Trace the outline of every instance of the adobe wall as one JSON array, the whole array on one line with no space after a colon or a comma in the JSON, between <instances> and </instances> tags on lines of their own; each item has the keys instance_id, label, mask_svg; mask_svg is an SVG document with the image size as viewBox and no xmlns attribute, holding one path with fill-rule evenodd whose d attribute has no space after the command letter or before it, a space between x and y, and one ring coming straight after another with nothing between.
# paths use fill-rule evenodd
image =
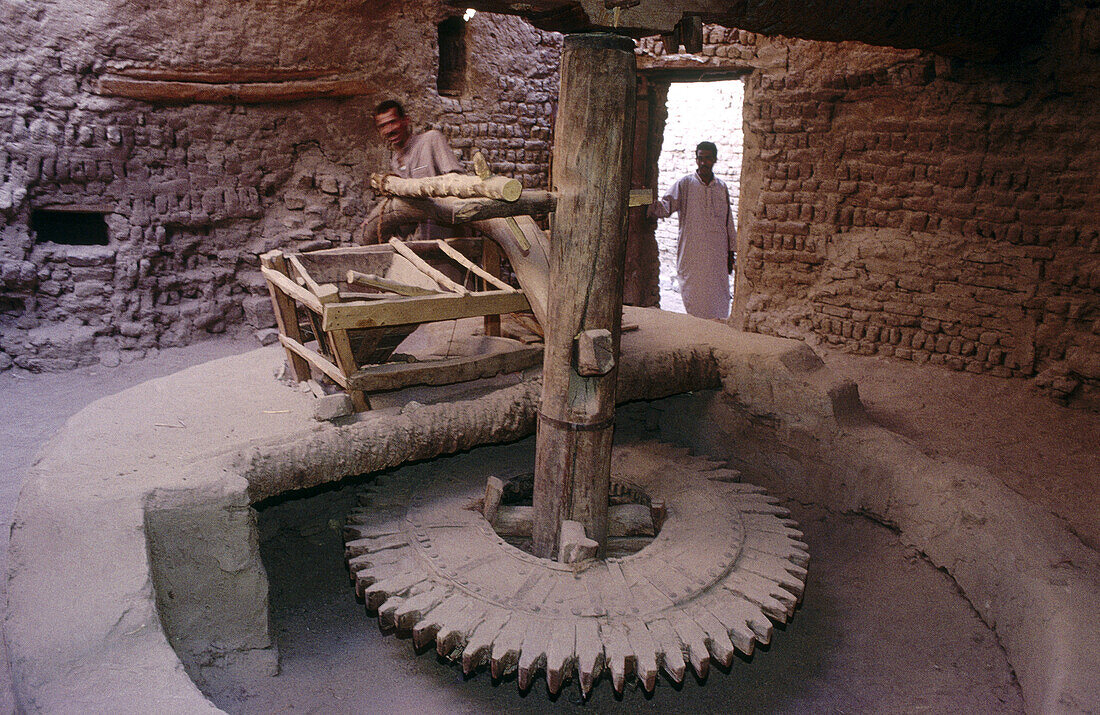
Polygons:
<instances>
[{"instance_id":1,"label":"adobe wall","mask_svg":"<svg viewBox=\"0 0 1100 715\"><path fill-rule=\"evenodd\" d=\"M1036 41L1009 59L985 64L941 57L926 52L773 38L708 25L702 54L692 57L667 53L656 38L641 42L640 63L651 73L745 72L745 148L739 216L740 246L732 324L749 331L819 340L865 354L878 354L1004 377L1038 375L1037 383L1059 397L1082 395L1092 401L1100 391L1100 208L1100 142L1100 9L1070 4Z\"/></svg>"},{"instance_id":2,"label":"adobe wall","mask_svg":"<svg viewBox=\"0 0 1100 715\"><path fill-rule=\"evenodd\" d=\"M745 84L745 155L740 214L741 240L733 323L747 330L780 335L810 335L864 354L878 354L1004 377L1035 375L1057 395L1100 393L1100 173L1100 9L1077 7L1060 16L1040 38L1007 61L984 64L948 59L921 52L872 48L854 43L789 42L785 66L753 73Z\"/></svg>"},{"instance_id":3,"label":"adobe wall","mask_svg":"<svg viewBox=\"0 0 1100 715\"><path fill-rule=\"evenodd\" d=\"M370 111L378 101L391 97L404 101L417 126L436 126L448 134L465 160L480 148L498 172L515 175L531 186L546 184L551 96L557 85L558 35L537 31L518 18L477 14L467 25L467 88L461 95L441 97L436 90L436 24L449 12L441 2L398 4L327 3L323 9L301 0L276 3L168 3L153 9L116 0L8 4L0 12L5 25L0 71L0 368L61 369L98 362L113 365L162 347L184 344L243 323L255 330L275 324L256 256L275 247L302 250L346 243L370 208L366 177L388 166L388 155L373 130ZM249 71L278 78L279 72L313 70L359 82L366 88L352 97L257 104L150 103L97 93L100 78L135 68ZM30 224L33 208L88 210L104 215L110 240L106 246L37 245Z\"/></svg>"}]
</instances>

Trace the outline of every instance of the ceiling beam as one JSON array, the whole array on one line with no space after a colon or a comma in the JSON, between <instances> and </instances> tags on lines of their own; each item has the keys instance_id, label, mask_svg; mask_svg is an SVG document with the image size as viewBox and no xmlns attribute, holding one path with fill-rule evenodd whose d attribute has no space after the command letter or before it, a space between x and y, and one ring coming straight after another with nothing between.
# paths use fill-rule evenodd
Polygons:
<instances>
[{"instance_id":1,"label":"ceiling beam","mask_svg":"<svg viewBox=\"0 0 1100 715\"><path fill-rule=\"evenodd\" d=\"M874 45L931 50L950 55L989 59L1028 42L1056 9L1056 0L524 0L448 0L454 7L471 7L483 11L522 15L538 28L562 32L613 31L637 37L671 33L684 16L696 16L704 21L771 36L778 35L823 41L858 41Z\"/></svg>"}]
</instances>

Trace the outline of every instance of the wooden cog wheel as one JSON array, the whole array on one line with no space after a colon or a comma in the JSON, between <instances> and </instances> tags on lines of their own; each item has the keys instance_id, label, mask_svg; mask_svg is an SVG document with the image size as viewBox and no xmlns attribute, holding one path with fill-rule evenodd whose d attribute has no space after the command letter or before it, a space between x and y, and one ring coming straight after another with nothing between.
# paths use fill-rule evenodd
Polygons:
<instances>
[{"instance_id":1,"label":"wooden cog wheel","mask_svg":"<svg viewBox=\"0 0 1100 715\"><path fill-rule=\"evenodd\" d=\"M345 529L347 563L357 593L377 615L382 628L409 631L418 650L434 642L438 654L461 663L465 673L488 663L494 679L516 672L519 688L526 690L540 670L545 672L549 690L554 693L575 673L585 696L605 669L619 692L632 674L648 692L654 689L659 669L680 683L689 663L700 678L706 677L712 659L728 667L737 651L750 656L756 643L769 643L774 623L786 623L802 597L809 556L800 531L781 506L761 488L739 481L739 473L677 447L649 442L614 447L611 479L663 502L667 516L652 543L630 556L567 565L535 557L503 541L474 505L484 492L486 475L467 476L411 469L376 480L361 496L364 506L349 515Z\"/></svg>"}]
</instances>

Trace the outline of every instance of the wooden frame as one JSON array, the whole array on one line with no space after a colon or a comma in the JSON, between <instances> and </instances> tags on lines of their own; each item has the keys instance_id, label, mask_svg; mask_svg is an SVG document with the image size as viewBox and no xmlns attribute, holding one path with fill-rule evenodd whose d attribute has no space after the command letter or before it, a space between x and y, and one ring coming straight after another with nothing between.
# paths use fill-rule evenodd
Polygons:
<instances>
[{"instance_id":1,"label":"wooden frame","mask_svg":"<svg viewBox=\"0 0 1100 715\"><path fill-rule=\"evenodd\" d=\"M284 349L296 381L309 380L313 368L328 376L349 394L357 411L370 409L367 391L391 390L416 384L448 384L527 368L541 361L541 349L522 346L510 351L408 365L384 362L402 340L423 323L494 315L499 326L499 314L531 309L525 293L499 280L499 263L490 262L486 271L443 240L407 242L289 254L277 250L261 255L261 273L266 279ZM471 290L451 276L476 277L480 290ZM318 347L309 347L303 328L311 331Z\"/></svg>"}]
</instances>

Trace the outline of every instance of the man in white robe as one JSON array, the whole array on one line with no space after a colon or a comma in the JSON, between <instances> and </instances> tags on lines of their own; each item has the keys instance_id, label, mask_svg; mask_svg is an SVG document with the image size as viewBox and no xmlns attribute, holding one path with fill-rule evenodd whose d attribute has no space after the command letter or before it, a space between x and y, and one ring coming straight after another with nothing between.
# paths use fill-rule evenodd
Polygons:
<instances>
[{"instance_id":1,"label":"man in white robe","mask_svg":"<svg viewBox=\"0 0 1100 715\"><path fill-rule=\"evenodd\" d=\"M433 129L416 135L411 132L410 122L401 104L393 100L388 100L379 104L374 113L375 124L381 136L391 150L391 171L402 178L424 178L452 172L462 173L463 169L448 141L442 133ZM457 232L452 228L426 222L419 225L415 238L421 240L453 237Z\"/></svg>"},{"instance_id":2,"label":"man in white robe","mask_svg":"<svg viewBox=\"0 0 1100 715\"><path fill-rule=\"evenodd\" d=\"M712 142L706 141L698 145L696 151L697 172L679 179L664 197L649 207L650 218L664 218L679 212L679 232L677 254L677 271L684 305L688 313L698 317L724 320L728 318L730 305L729 276L733 271L736 231L727 186L712 173L717 159L717 148Z\"/></svg>"}]
</instances>

